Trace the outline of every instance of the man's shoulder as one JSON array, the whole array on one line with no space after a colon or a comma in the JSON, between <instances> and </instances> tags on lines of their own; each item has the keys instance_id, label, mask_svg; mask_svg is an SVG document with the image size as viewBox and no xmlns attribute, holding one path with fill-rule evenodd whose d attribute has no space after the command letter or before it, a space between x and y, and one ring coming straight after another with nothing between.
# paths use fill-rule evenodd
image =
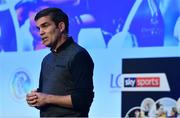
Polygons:
<instances>
[{"instance_id":1,"label":"man's shoulder","mask_svg":"<svg viewBox=\"0 0 180 118\"><path fill-rule=\"evenodd\" d=\"M78 44L74 42L75 43L72 43L69 47L70 51L73 53L86 52L87 52L85 48L84 48Z\"/></svg>"},{"instance_id":2,"label":"man's shoulder","mask_svg":"<svg viewBox=\"0 0 180 118\"><path fill-rule=\"evenodd\" d=\"M52 58L52 52L48 53L48 54L44 56L43 61L46 61Z\"/></svg>"},{"instance_id":3,"label":"man's shoulder","mask_svg":"<svg viewBox=\"0 0 180 118\"><path fill-rule=\"evenodd\" d=\"M83 47L76 43L74 43L69 47L70 49L69 50L69 54L71 54L71 58L75 58L76 57L81 58L86 57L87 58L91 58L91 57L88 51Z\"/></svg>"}]
</instances>

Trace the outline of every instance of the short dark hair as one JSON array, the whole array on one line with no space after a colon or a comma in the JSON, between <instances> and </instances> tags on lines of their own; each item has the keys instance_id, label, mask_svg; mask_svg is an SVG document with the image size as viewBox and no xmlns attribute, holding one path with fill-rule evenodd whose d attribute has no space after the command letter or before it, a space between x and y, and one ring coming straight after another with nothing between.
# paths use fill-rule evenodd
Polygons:
<instances>
[{"instance_id":1,"label":"short dark hair","mask_svg":"<svg viewBox=\"0 0 180 118\"><path fill-rule=\"evenodd\" d=\"M58 26L59 22L64 22L65 24L65 32L68 33L69 29L69 23L67 14L60 9L58 8L46 8L42 10L37 13L34 19L36 21L40 18L46 16L50 16L51 20L54 21L55 25Z\"/></svg>"}]
</instances>

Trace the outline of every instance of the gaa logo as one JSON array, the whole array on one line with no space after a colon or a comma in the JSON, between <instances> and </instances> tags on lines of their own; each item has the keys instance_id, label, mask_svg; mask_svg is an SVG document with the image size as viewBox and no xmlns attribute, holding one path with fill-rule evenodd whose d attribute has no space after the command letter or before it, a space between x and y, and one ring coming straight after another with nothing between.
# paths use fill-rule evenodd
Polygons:
<instances>
[{"instance_id":1,"label":"gaa logo","mask_svg":"<svg viewBox=\"0 0 180 118\"><path fill-rule=\"evenodd\" d=\"M11 78L10 85L11 94L13 97L14 98L17 100L21 100L21 99L25 98L26 94L30 91L32 83L32 81L29 76L29 73L23 69L22 68L17 70L13 73L13 74Z\"/></svg>"}]
</instances>

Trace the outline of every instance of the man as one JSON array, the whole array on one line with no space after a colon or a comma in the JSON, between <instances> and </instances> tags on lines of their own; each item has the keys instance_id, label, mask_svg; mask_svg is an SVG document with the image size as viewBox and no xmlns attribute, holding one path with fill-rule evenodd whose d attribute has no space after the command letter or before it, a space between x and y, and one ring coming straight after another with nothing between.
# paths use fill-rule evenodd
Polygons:
<instances>
[{"instance_id":1,"label":"man","mask_svg":"<svg viewBox=\"0 0 180 118\"><path fill-rule=\"evenodd\" d=\"M36 14L35 19L36 25L39 30L39 33L42 39L42 43L46 46L51 48L51 52L43 59L41 67L40 79L39 84L39 88L33 91L26 96L27 103L31 106L40 109L40 116L43 117L63 117L61 116L68 117L72 117L76 116L81 117L87 117L92 102L94 97L93 86L93 79L92 81L93 74L94 64L90 56L86 50L75 43L71 37L68 37L68 17L61 9L55 8L46 8Z\"/></svg>"}]
</instances>

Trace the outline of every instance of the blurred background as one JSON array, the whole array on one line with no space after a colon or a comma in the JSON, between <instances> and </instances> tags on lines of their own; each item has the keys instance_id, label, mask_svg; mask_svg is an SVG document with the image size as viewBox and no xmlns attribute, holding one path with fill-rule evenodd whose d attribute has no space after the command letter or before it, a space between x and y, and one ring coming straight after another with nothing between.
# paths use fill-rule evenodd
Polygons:
<instances>
[{"instance_id":1,"label":"blurred background","mask_svg":"<svg viewBox=\"0 0 180 118\"><path fill-rule=\"evenodd\" d=\"M0 0L0 88L0 117L39 117L39 112L37 109L29 107L25 100L25 96L30 90L38 88L39 75L41 62L43 58L50 50L41 44L41 40L33 20L35 13L43 8L52 7L58 7L65 11L69 15L70 30L69 35L73 37L75 42L76 42L88 50L93 59L95 64L94 77L94 85L95 97L90 112L90 117L122 117L122 88L121 77L123 68L122 67L122 60L129 58L155 58L180 57L180 0Z\"/></svg>"}]
</instances>

